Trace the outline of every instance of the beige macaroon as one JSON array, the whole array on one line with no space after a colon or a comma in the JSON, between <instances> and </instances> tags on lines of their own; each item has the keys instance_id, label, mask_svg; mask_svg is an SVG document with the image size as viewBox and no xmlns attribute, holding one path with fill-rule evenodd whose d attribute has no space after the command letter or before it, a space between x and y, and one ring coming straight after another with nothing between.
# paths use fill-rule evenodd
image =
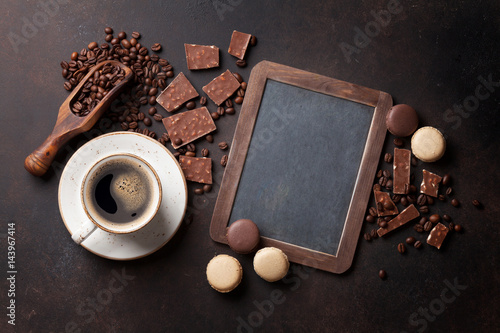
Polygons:
<instances>
[{"instance_id":1,"label":"beige macaroon","mask_svg":"<svg viewBox=\"0 0 500 333\"><path fill-rule=\"evenodd\" d=\"M277 248L273 247L267 247L259 250L255 255L253 265L254 263L254 270L260 277L269 282L274 282L279 280L283 278L287 274L289 267L289 262L287 257L285 253L281 250Z\"/></svg>"},{"instance_id":2,"label":"beige macaroon","mask_svg":"<svg viewBox=\"0 0 500 333\"><path fill-rule=\"evenodd\" d=\"M444 155L446 148L446 141L444 137L440 131L433 127L428 126L418 129L413 135L411 141L411 145L412 153L419 159L424 162L434 162L440 159Z\"/></svg>"},{"instance_id":3,"label":"beige macaroon","mask_svg":"<svg viewBox=\"0 0 500 333\"><path fill-rule=\"evenodd\" d=\"M223 254L215 256L208 264L206 271L208 281L212 288L222 293L226 293L235 289L239 284L241 282L243 273L241 265L237 259L228 255Z\"/></svg>"}]
</instances>

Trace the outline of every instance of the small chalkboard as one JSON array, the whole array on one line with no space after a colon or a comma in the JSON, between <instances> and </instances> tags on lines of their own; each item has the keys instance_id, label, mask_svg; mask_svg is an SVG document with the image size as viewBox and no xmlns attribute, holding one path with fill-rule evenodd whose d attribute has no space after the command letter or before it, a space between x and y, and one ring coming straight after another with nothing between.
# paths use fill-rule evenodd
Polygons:
<instances>
[{"instance_id":1,"label":"small chalkboard","mask_svg":"<svg viewBox=\"0 0 500 333\"><path fill-rule=\"evenodd\" d=\"M210 233L213 240L227 244L226 231L229 224L241 218L252 219L258 226L261 233L261 245L278 247L286 253L291 261L332 272L341 273L347 270L351 265L372 188L372 182L386 134L385 116L392 103L392 97L386 93L263 60L252 71L211 223Z\"/></svg>"}]
</instances>

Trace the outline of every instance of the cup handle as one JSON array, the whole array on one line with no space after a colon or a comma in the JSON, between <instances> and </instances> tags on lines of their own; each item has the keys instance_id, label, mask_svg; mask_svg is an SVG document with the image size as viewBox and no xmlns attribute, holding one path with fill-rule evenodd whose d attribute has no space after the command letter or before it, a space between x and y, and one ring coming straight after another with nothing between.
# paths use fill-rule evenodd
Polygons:
<instances>
[{"instance_id":1,"label":"cup handle","mask_svg":"<svg viewBox=\"0 0 500 333\"><path fill-rule=\"evenodd\" d=\"M74 242L80 245L81 243L97 229L97 227L92 221L88 220L83 223L77 231L72 234L72 238Z\"/></svg>"}]
</instances>

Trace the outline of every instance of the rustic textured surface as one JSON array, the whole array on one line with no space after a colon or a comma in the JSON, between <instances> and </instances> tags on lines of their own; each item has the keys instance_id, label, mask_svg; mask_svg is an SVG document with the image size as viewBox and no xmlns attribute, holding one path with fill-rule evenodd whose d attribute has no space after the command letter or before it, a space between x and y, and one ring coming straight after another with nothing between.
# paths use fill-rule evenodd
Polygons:
<instances>
[{"instance_id":1,"label":"rustic textured surface","mask_svg":"<svg viewBox=\"0 0 500 333\"><path fill-rule=\"evenodd\" d=\"M43 7L56 1L2 1L1 46L2 51L0 97L2 104L0 203L0 259L5 278L7 254L6 222L15 222L17 239L16 332L63 332L73 326L84 332L233 332L242 324L241 332L302 332L309 331L370 332L412 332L425 327L427 332L491 332L498 330L500 278L498 237L499 163L498 145L500 74L498 70L500 7L499 1L415 1L402 3L402 10L377 32L373 14L386 9L390 0L350 1L195 1L121 2L89 1ZM421 125L437 126L447 137L447 152L430 170L440 175L452 173L454 192L463 206L435 205L433 210L448 214L465 229L462 234L450 233L439 251L425 243L419 251L411 247L403 257L395 249L408 235L419 236L410 227L369 243L360 239L352 268L346 274L337 275L292 264L290 276L275 284L265 282L253 272L251 255L235 255L228 247L211 241L208 227L224 168L214 166L214 190L202 196L191 195L198 184L190 184L188 219L170 243L153 255L134 262L117 262L99 258L73 243L58 213L57 190L62 169L73 152L92 135L83 135L71 141L56 158L54 166L43 178L35 178L23 169L23 160L51 133L59 107L66 97L59 62L93 41L104 41L103 28L108 25L119 31L141 31L143 44L162 43L162 54L173 64L176 75L183 70L198 90L226 68L240 73L247 81L252 66L265 59L388 92L396 103L406 103L417 109ZM206 281L205 268L210 259L221 252L236 256L245 271L240 287L225 296L215 292ZM221 50L221 68L193 73L187 70L183 43L216 44ZM247 50L247 68L236 67L235 58L226 53L233 29L257 35L258 45ZM231 141L237 115L218 119L215 143L199 142L196 149L207 147L215 161L225 153L216 148L217 141ZM4 306L0 323L0 332L13 331L5 316L8 284L4 277L1 283L0 303ZM40 26L22 36L24 25L35 20ZM13 33L24 38L15 49L9 39ZM352 55L345 57L340 43L351 44ZM484 210L478 210L470 204L473 198L482 201ZM392 152L392 136L387 136L385 152ZM365 27L371 28L370 37L358 37ZM123 273L135 278L121 282L117 277ZM379 269L387 270L387 280L378 278ZM420 308L433 308L426 317L418 312ZM444 288L448 303L442 308L441 294ZM448 291L455 282L467 289ZM290 153L305 138L290 143ZM161 132L162 123L154 123L152 129ZM473 105L475 93L482 96L477 105ZM462 110L446 111L466 102ZM52 14L43 18L44 7ZM483 86L490 79L496 84ZM380 167L389 168L381 159ZM363 233L375 226L367 225Z\"/></svg>"}]
</instances>

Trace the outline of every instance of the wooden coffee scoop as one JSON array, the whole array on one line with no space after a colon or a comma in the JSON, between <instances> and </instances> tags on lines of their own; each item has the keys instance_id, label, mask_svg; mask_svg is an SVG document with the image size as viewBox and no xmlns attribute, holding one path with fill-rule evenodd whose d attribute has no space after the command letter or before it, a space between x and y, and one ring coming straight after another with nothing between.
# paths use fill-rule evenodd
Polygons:
<instances>
[{"instance_id":1,"label":"wooden coffee scoop","mask_svg":"<svg viewBox=\"0 0 500 333\"><path fill-rule=\"evenodd\" d=\"M100 63L90 69L88 73L81 81L60 107L56 123L52 132L47 138L44 143L29 155L25 160L24 166L27 171L36 176L41 176L45 174L55 157L59 149L73 137L91 129L97 121L109 107L113 101L121 92L126 85L130 82L134 75L131 69L123 64L114 60L108 60ZM82 90L84 85L90 78L94 76L94 72L103 68L106 64L110 64L114 66L118 66L124 70L125 74L124 78L104 96L100 102L85 116L78 116L71 111L71 106L76 101Z\"/></svg>"}]
</instances>

